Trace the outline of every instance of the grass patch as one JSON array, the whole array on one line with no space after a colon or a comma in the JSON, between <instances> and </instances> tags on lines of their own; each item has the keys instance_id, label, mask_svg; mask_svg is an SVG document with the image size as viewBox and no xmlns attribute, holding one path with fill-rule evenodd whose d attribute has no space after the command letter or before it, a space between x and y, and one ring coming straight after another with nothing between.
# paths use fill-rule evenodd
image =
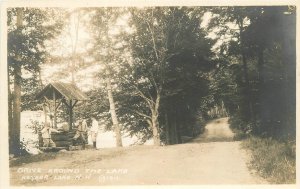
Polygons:
<instances>
[{"instance_id":1,"label":"grass patch","mask_svg":"<svg viewBox=\"0 0 300 189\"><path fill-rule=\"evenodd\" d=\"M53 152L49 152L47 153L43 153L35 155L28 155L20 157L19 157L15 159L10 160L9 163L10 167L18 166L24 164L36 162L44 161L52 159L55 159L58 154L58 153Z\"/></svg>"},{"instance_id":2,"label":"grass patch","mask_svg":"<svg viewBox=\"0 0 300 189\"><path fill-rule=\"evenodd\" d=\"M271 183L276 184L296 184L296 145L295 141L289 142L280 142L276 140L269 138L250 137L243 141L242 145L245 149L249 149L251 151L252 157L250 164L250 168L251 168L257 171L259 175L266 179Z\"/></svg>"}]
</instances>

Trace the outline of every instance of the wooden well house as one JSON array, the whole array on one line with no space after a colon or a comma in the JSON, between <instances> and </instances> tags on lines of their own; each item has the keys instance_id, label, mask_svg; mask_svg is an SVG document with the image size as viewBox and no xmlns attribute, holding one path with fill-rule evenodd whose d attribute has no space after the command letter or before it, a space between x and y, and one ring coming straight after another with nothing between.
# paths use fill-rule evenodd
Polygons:
<instances>
[{"instance_id":1,"label":"wooden well house","mask_svg":"<svg viewBox=\"0 0 300 189\"><path fill-rule=\"evenodd\" d=\"M45 122L51 122L51 126L57 130L57 112L60 106L64 105L67 107L68 115L68 123L67 127L68 128L64 127L64 132L60 133L52 133L52 139L56 144L57 148L67 148L72 144L71 140L74 136L76 132L76 128L73 128L74 116L74 112L73 110L76 104L80 101L87 101L88 97L77 87L73 84L58 82L54 82L48 84L44 89L37 94L36 99L43 101L43 107L45 115ZM40 140L39 144L42 149L42 145L43 147L41 135L40 133L39 138ZM52 118L48 121L48 117L47 114L50 114Z\"/></svg>"}]
</instances>

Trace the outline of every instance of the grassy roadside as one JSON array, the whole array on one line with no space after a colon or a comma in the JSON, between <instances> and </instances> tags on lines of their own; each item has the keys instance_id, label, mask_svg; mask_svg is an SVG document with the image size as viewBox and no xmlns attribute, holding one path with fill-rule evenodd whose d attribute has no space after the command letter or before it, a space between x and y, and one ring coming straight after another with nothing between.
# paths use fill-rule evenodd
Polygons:
<instances>
[{"instance_id":1,"label":"grassy roadside","mask_svg":"<svg viewBox=\"0 0 300 189\"><path fill-rule=\"evenodd\" d=\"M45 153L33 155L28 155L21 157L16 158L9 161L9 163L10 167L19 166L25 164L37 162L51 160L51 159L55 159L57 157L58 153L51 152L49 153Z\"/></svg>"},{"instance_id":2,"label":"grassy roadside","mask_svg":"<svg viewBox=\"0 0 300 189\"><path fill-rule=\"evenodd\" d=\"M22 166L26 164L32 163L36 163L51 160L68 159L69 162L72 162L73 166L81 164L90 161L106 159L117 157L126 153L130 153L137 150L145 148L149 149L154 148L159 148L155 146L150 146L136 145L138 146L122 147L106 148L102 148L95 150L91 147L86 148L85 150L81 150L58 152L50 152L33 155L28 155L16 158L9 160L9 166L11 167Z\"/></svg>"},{"instance_id":3,"label":"grassy roadside","mask_svg":"<svg viewBox=\"0 0 300 189\"><path fill-rule=\"evenodd\" d=\"M252 136L242 141L242 147L246 149L251 151L251 156L252 158L250 164L250 168L256 170L260 176L266 179L271 183L276 184L296 184L296 146L295 142L280 142L276 140L269 138L261 138Z\"/></svg>"}]
</instances>

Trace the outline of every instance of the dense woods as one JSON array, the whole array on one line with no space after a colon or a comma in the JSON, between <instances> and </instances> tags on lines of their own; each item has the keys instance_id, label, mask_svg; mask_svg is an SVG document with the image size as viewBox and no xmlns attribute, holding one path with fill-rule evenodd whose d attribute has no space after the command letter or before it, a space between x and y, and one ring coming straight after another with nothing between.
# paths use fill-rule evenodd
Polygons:
<instances>
[{"instance_id":1,"label":"dense woods","mask_svg":"<svg viewBox=\"0 0 300 189\"><path fill-rule=\"evenodd\" d=\"M34 99L34 95L42 88L44 77L40 71L42 67L66 66L57 73L52 75L52 80L67 80L74 83L81 88L86 75L82 74L81 70L93 70L89 75L93 79L85 93L91 98L88 102L80 104L75 110L76 118L89 118L93 115L106 123L107 128L116 131L116 146L122 146L121 134L127 130L130 134L137 134L142 142L153 137L155 145L168 144L177 144L182 142L182 136L196 136L203 131L204 122L214 116L229 116L232 128L248 135L256 135L262 137L271 137L282 140L295 140L296 126L296 22L296 7L284 6L264 7L160 7L138 8L83 8L70 11L57 9L13 8L7 11L8 21L8 51L9 129L10 153L17 154L20 147L20 111L42 109ZM71 47L52 42L65 39L65 31L72 26L70 20L76 18L75 30L69 29L74 39ZM78 47L79 28L85 28L90 38L87 43ZM69 54L57 53L52 52L69 47Z\"/></svg>"},{"instance_id":2,"label":"dense woods","mask_svg":"<svg viewBox=\"0 0 300 189\"><path fill-rule=\"evenodd\" d=\"M210 27L215 27L215 24L223 24L229 20L235 22L238 26L234 32L226 27L219 32L231 32L232 36L236 36L236 40L230 41L222 46L222 58L229 63L221 64L219 68L215 70L216 88L218 98L223 100L226 108L230 113L232 123L232 127L243 131L244 132L267 137L284 138L288 137L295 138L295 111L296 63L296 42L295 27L296 20L294 7L253 7L249 8L241 7L214 9L211 10L216 16ZM222 19L217 19L220 15ZM227 90L230 85L230 91ZM225 94L222 89L226 91Z\"/></svg>"}]
</instances>

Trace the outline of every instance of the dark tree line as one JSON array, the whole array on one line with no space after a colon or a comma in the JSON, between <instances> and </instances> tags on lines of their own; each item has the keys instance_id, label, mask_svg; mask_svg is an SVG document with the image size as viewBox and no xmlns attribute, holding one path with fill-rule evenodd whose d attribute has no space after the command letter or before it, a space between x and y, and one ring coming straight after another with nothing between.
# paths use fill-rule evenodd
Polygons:
<instances>
[{"instance_id":1,"label":"dark tree line","mask_svg":"<svg viewBox=\"0 0 300 189\"><path fill-rule=\"evenodd\" d=\"M284 138L287 136L295 137L295 117L296 111L295 107L296 97L296 28L296 16L295 7L274 7L232 7L212 8L211 11L217 15L211 24L220 24L229 21L237 22L238 27L237 31L224 28L221 32L230 32L238 37L234 40L230 41L222 46L222 57L225 61L220 64L220 68L215 71L215 82L217 86L215 97L223 100L232 118L232 126L245 132L265 136L270 136L278 138ZM217 19L220 15L223 19Z\"/></svg>"}]
</instances>

